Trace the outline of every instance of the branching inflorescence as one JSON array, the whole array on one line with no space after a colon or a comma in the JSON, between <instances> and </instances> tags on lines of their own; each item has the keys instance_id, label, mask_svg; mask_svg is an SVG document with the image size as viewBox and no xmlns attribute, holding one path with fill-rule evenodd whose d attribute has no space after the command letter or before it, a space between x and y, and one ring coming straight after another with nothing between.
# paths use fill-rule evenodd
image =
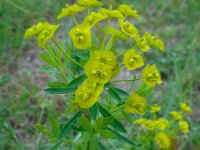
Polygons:
<instances>
[{"instance_id":1,"label":"branching inflorescence","mask_svg":"<svg viewBox=\"0 0 200 150\"><path fill-rule=\"evenodd\" d=\"M63 19L70 17L74 20L75 26L71 28L69 33L73 46L73 51L71 55L59 44L54 36L55 32L59 29L60 25L54 25L47 22L40 22L25 31L25 39L29 38L33 36L37 37L38 46L46 51L40 54L41 58L50 65L56 68L63 75L64 82L56 82L49 84L50 88L46 89L47 92L54 93L72 93L74 100L70 102L71 106L76 114L63 126L58 127L55 134L46 134L50 137L56 139L55 142L62 140L73 145L75 143L84 149L97 149L101 146L100 137L109 138L116 136L122 139L132 147L136 146L146 148L158 146L165 149L170 149L171 139L175 138L175 132L181 131L188 134L188 123L183 120L184 113L191 111L189 106L184 103L180 103L181 111L179 112L173 111L169 113L174 117L170 120L156 116L162 107L156 104L152 105L148 105L146 97L157 84L163 83L158 69L155 64L148 64L144 61L143 54L147 52L152 48L164 51L164 44L160 38L156 35L154 36L147 32L141 35L132 21L141 18L134 8L122 3L117 9L109 8L109 9L102 7L102 2L95 0L78 0L77 4L65 7L57 17L57 19ZM141 128L137 135L138 137L130 139L121 134L126 131L124 126L118 119L125 117L130 122L134 128ZM128 80L123 79L119 80L113 80L119 73L125 69L130 70L136 70L143 67L140 79L134 75L132 79ZM141 85L132 94L111 85L114 82L132 82L131 86L138 80ZM124 41L132 40L132 48L128 49L122 49L118 52L116 46L119 41ZM77 141L70 142L66 140L72 139L68 134L72 128L75 132L81 132L83 136ZM76 18L76 14L80 12L87 15L80 24ZM44 133L50 132L48 129L38 124L37 128ZM93 33L99 38L96 44L91 37ZM149 116L153 116L151 120L146 118L147 109L151 111ZM84 54L84 61L81 56L77 60L76 53L78 56L80 51ZM116 27L111 26L112 20L115 20ZM173 124L178 120L178 124L180 128ZM63 59L67 59L71 64L65 62ZM91 11L95 8L99 8L98 11ZM109 93L107 94L103 93L104 89ZM110 100L110 96L113 97L114 102ZM56 120L50 122L56 124ZM74 70L78 67L80 71ZM54 120L51 116L49 120ZM95 29L96 33L91 31ZM78 127L76 122L78 121Z\"/></svg>"}]
</instances>

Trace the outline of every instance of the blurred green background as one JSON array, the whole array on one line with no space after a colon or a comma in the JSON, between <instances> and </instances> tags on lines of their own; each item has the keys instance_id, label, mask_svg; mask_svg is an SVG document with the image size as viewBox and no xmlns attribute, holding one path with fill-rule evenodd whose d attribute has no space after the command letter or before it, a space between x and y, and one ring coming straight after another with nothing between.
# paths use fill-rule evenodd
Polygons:
<instances>
[{"instance_id":1,"label":"blurred green background","mask_svg":"<svg viewBox=\"0 0 200 150\"><path fill-rule=\"evenodd\" d=\"M34 40L24 41L23 35L26 28L39 21L47 20L54 23L58 22L55 18L66 3L75 3L71 0L8 0L1 0L0 3L0 149L4 150L11 149L47 149L48 145L43 143L47 140L34 129L34 124L39 123L45 123L48 112L54 113L59 116L65 112L66 102L62 96L49 96L41 90L46 86L49 78L54 78L53 70L48 70L43 62L37 56L41 50L37 47ZM178 108L179 102L187 101L192 108L192 112L188 119L191 131L187 138L181 145L180 149L200 149L200 93L200 48L199 44L200 40L200 0L110 0L113 4L113 9L120 3L126 3L132 5L137 10L141 17L138 23L140 27L146 31L157 34L165 41L166 49L163 53L155 51L147 54L146 57L150 63L155 63L161 72L163 80L165 81L164 85L159 87L158 91L154 97L158 104L165 106L165 110L172 110ZM108 1L103 1L107 5Z\"/></svg>"}]
</instances>

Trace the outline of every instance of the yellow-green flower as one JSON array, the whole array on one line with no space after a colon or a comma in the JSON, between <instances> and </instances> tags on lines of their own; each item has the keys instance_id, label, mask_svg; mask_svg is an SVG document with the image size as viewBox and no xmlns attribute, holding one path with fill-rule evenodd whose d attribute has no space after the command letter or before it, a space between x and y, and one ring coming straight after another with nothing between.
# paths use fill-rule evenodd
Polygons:
<instances>
[{"instance_id":1,"label":"yellow-green flower","mask_svg":"<svg viewBox=\"0 0 200 150\"><path fill-rule=\"evenodd\" d=\"M137 30L134 25L127 21L123 22L125 21L121 19L119 20L120 26L122 31L130 37L132 38L136 38L137 36Z\"/></svg>"},{"instance_id":2,"label":"yellow-green flower","mask_svg":"<svg viewBox=\"0 0 200 150\"><path fill-rule=\"evenodd\" d=\"M80 6L76 4L69 6L66 8L62 9L61 13L57 16L57 19L59 19L69 16L73 16L77 13L82 11L86 9L85 8Z\"/></svg>"},{"instance_id":3,"label":"yellow-green flower","mask_svg":"<svg viewBox=\"0 0 200 150\"><path fill-rule=\"evenodd\" d=\"M130 6L125 4L121 4L120 6L119 4L118 10L126 16L126 17L139 18L139 16L136 10L133 10Z\"/></svg>"},{"instance_id":4,"label":"yellow-green flower","mask_svg":"<svg viewBox=\"0 0 200 150\"><path fill-rule=\"evenodd\" d=\"M125 104L125 108L128 112L135 113L142 115L144 115L146 110L146 104L147 106L146 101L147 100L143 97L135 93L134 93L130 95L127 102Z\"/></svg>"},{"instance_id":5,"label":"yellow-green flower","mask_svg":"<svg viewBox=\"0 0 200 150\"><path fill-rule=\"evenodd\" d=\"M24 37L26 39L31 37L32 36L38 36L37 38L37 42L40 48L44 48L45 44L53 37L55 32L56 32L60 25L53 25L47 22L40 22L36 25L35 25L32 27L26 30Z\"/></svg>"},{"instance_id":6,"label":"yellow-green flower","mask_svg":"<svg viewBox=\"0 0 200 150\"><path fill-rule=\"evenodd\" d=\"M124 54L123 63L126 67L128 70L133 70L140 67L144 65L144 62L142 57L136 50L132 49L133 50L129 50Z\"/></svg>"},{"instance_id":7,"label":"yellow-green flower","mask_svg":"<svg viewBox=\"0 0 200 150\"><path fill-rule=\"evenodd\" d=\"M86 79L80 87L78 87L75 93L75 100L79 105L80 107L85 109L89 108L98 101L99 97L103 90L103 85L97 84L97 83L92 81L88 79Z\"/></svg>"},{"instance_id":8,"label":"yellow-green flower","mask_svg":"<svg viewBox=\"0 0 200 150\"><path fill-rule=\"evenodd\" d=\"M147 120L143 118L139 118L141 119L137 119L132 122L135 124L141 125L145 123L144 122Z\"/></svg>"},{"instance_id":9,"label":"yellow-green flower","mask_svg":"<svg viewBox=\"0 0 200 150\"><path fill-rule=\"evenodd\" d=\"M181 120L182 118L182 116L180 112L172 111L168 113L171 115L172 115L173 118L177 120Z\"/></svg>"},{"instance_id":10,"label":"yellow-green flower","mask_svg":"<svg viewBox=\"0 0 200 150\"><path fill-rule=\"evenodd\" d=\"M81 5L87 7L85 8L97 7L102 5L102 3L97 0L78 0L77 3Z\"/></svg>"},{"instance_id":11,"label":"yellow-green flower","mask_svg":"<svg viewBox=\"0 0 200 150\"><path fill-rule=\"evenodd\" d=\"M101 13L103 15L107 16L109 18L123 19L124 17L120 11L116 10L111 10L103 8L102 7L99 11L99 13Z\"/></svg>"},{"instance_id":12,"label":"yellow-green flower","mask_svg":"<svg viewBox=\"0 0 200 150\"><path fill-rule=\"evenodd\" d=\"M154 105L150 107L152 113L154 113L160 111L161 107L157 105Z\"/></svg>"},{"instance_id":13,"label":"yellow-green flower","mask_svg":"<svg viewBox=\"0 0 200 150\"><path fill-rule=\"evenodd\" d=\"M141 51L146 52L149 50L150 50L150 48L148 44L146 39L143 37L142 39L139 35L135 38L136 40L137 46L139 47Z\"/></svg>"},{"instance_id":14,"label":"yellow-green flower","mask_svg":"<svg viewBox=\"0 0 200 150\"><path fill-rule=\"evenodd\" d=\"M43 30L44 24L43 22L39 22L38 24L34 25L26 30L24 36L25 39L27 39L33 36L36 36L37 35Z\"/></svg>"},{"instance_id":15,"label":"yellow-green flower","mask_svg":"<svg viewBox=\"0 0 200 150\"><path fill-rule=\"evenodd\" d=\"M155 128L155 122L152 120L145 120L143 124L144 127L148 130L154 130Z\"/></svg>"},{"instance_id":16,"label":"yellow-green flower","mask_svg":"<svg viewBox=\"0 0 200 150\"><path fill-rule=\"evenodd\" d=\"M143 69L142 73L142 77L145 84L150 87L153 87L157 84L161 84L162 82L161 78L160 73L159 73L157 68L156 65L148 65Z\"/></svg>"},{"instance_id":17,"label":"yellow-green flower","mask_svg":"<svg viewBox=\"0 0 200 150\"><path fill-rule=\"evenodd\" d=\"M72 41L75 48L80 49L85 49L90 47L91 45L91 34L90 27L83 24L78 24L80 25L77 25L71 29L70 33L70 37Z\"/></svg>"},{"instance_id":18,"label":"yellow-green flower","mask_svg":"<svg viewBox=\"0 0 200 150\"><path fill-rule=\"evenodd\" d=\"M149 33L147 31L144 35L144 39L151 45L156 48L162 51L163 51L165 47L164 48L164 43L163 42L160 38L159 40L157 36L153 36Z\"/></svg>"},{"instance_id":19,"label":"yellow-green flower","mask_svg":"<svg viewBox=\"0 0 200 150\"><path fill-rule=\"evenodd\" d=\"M160 130L164 130L168 128L169 127L169 123L168 120L167 120L163 118L159 118L158 120L155 120L155 128L156 128Z\"/></svg>"},{"instance_id":20,"label":"yellow-green flower","mask_svg":"<svg viewBox=\"0 0 200 150\"><path fill-rule=\"evenodd\" d=\"M94 25L102 20L106 19L108 17L106 16L101 14L101 13L92 12L88 15L90 16L85 17L84 22L83 20L83 24L87 25L88 26L93 27Z\"/></svg>"},{"instance_id":21,"label":"yellow-green flower","mask_svg":"<svg viewBox=\"0 0 200 150\"><path fill-rule=\"evenodd\" d=\"M89 61L85 64L84 69L84 70L86 74L89 79L100 84L104 84L110 81L110 80L112 76L112 68L108 65L102 63L98 61Z\"/></svg>"},{"instance_id":22,"label":"yellow-green flower","mask_svg":"<svg viewBox=\"0 0 200 150\"><path fill-rule=\"evenodd\" d=\"M90 58L91 61L97 61L107 65L111 67L112 70L117 64L116 57L113 52L109 51L105 51L97 50L93 52Z\"/></svg>"},{"instance_id":23,"label":"yellow-green flower","mask_svg":"<svg viewBox=\"0 0 200 150\"><path fill-rule=\"evenodd\" d=\"M119 30L115 28L108 27L104 27L106 28L103 28L103 31L111 35L111 36L115 36L113 37L121 39L123 40L127 40L127 36L124 34L122 34L124 33Z\"/></svg>"},{"instance_id":24,"label":"yellow-green flower","mask_svg":"<svg viewBox=\"0 0 200 150\"><path fill-rule=\"evenodd\" d=\"M45 44L52 38L53 38L55 32L56 32L60 25L52 25L46 22L44 24L44 29L42 30L38 36L37 41L38 44L40 48L44 48Z\"/></svg>"},{"instance_id":25,"label":"yellow-green flower","mask_svg":"<svg viewBox=\"0 0 200 150\"><path fill-rule=\"evenodd\" d=\"M179 126L182 132L184 133L188 133L189 131L189 126L187 122L182 120L179 121Z\"/></svg>"},{"instance_id":26,"label":"yellow-green flower","mask_svg":"<svg viewBox=\"0 0 200 150\"><path fill-rule=\"evenodd\" d=\"M182 112L191 112L191 110L190 106L189 106L185 103L180 103L180 105Z\"/></svg>"},{"instance_id":27,"label":"yellow-green flower","mask_svg":"<svg viewBox=\"0 0 200 150\"><path fill-rule=\"evenodd\" d=\"M163 149L168 148L169 148L170 144L170 139L167 134L163 132L160 132L156 134L155 139L155 140L160 148L165 148Z\"/></svg>"}]
</instances>

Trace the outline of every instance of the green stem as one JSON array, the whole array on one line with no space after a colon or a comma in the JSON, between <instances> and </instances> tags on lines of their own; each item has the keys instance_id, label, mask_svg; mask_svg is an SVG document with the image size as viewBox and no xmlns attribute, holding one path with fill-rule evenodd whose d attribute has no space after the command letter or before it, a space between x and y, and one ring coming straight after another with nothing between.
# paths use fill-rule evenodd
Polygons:
<instances>
[{"instance_id":1,"label":"green stem","mask_svg":"<svg viewBox=\"0 0 200 150\"><path fill-rule=\"evenodd\" d=\"M52 38L53 41L58 48L64 55L65 56L71 61L76 64L80 66L80 67L84 67L82 65L72 58L70 57L72 56L70 56L64 52L64 51L58 43L55 38Z\"/></svg>"},{"instance_id":2,"label":"green stem","mask_svg":"<svg viewBox=\"0 0 200 150\"><path fill-rule=\"evenodd\" d=\"M135 78L137 79L133 79L123 80L112 80L109 82L130 82L138 80L141 80L141 78Z\"/></svg>"},{"instance_id":3,"label":"green stem","mask_svg":"<svg viewBox=\"0 0 200 150\"><path fill-rule=\"evenodd\" d=\"M105 48L104 47L107 35L106 31L104 34L104 36L101 46L102 44L102 48L101 49ZM109 19L107 24L106 27L106 28L110 26L110 21L112 20Z\"/></svg>"},{"instance_id":4,"label":"green stem","mask_svg":"<svg viewBox=\"0 0 200 150\"><path fill-rule=\"evenodd\" d=\"M66 69L67 71L68 72L75 78L74 74L60 61L62 60L59 60L55 55L54 57L59 64L64 68L62 69ZM67 84L68 82L65 75L64 74L63 70L59 68L58 68L63 76ZM46 49L48 49L48 46L45 46Z\"/></svg>"},{"instance_id":5,"label":"green stem","mask_svg":"<svg viewBox=\"0 0 200 150\"><path fill-rule=\"evenodd\" d=\"M119 69L120 71L124 69L126 67L124 66Z\"/></svg>"},{"instance_id":6,"label":"green stem","mask_svg":"<svg viewBox=\"0 0 200 150\"><path fill-rule=\"evenodd\" d=\"M94 25L96 26L97 33L99 38L99 42L101 45L101 36L99 26L99 24Z\"/></svg>"},{"instance_id":7,"label":"green stem","mask_svg":"<svg viewBox=\"0 0 200 150\"><path fill-rule=\"evenodd\" d=\"M74 15L72 17L76 25L78 25L78 24Z\"/></svg>"}]
</instances>

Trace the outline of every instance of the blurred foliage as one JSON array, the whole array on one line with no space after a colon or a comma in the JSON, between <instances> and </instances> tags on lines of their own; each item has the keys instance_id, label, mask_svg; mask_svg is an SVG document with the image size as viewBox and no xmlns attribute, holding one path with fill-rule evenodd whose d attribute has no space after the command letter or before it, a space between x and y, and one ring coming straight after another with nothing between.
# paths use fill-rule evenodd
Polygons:
<instances>
[{"instance_id":1,"label":"blurred foliage","mask_svg":"<svg viewBox=\"0 0 200 150\"><path fill-rule=\"evenodd\" d=\"M34 128L34 124L39 123L44 123L47 117L48 112L56 112L53 110L57 109L64 113L66 105L62 97L52 98L40 92L41 88L35 83L35 79L31 78L27 70L22 72L24 76L16 77L13 73L10 68L13 64L17 64L24 54L24 52L30 50L33 43L27 43L23 39L24 30L32 24L45 20L56 22L55 17L61 9L67 2L71 3L74 1L60 0L61 1L53 0L25 0L1 0L0 3L0 87L0 149L48 149L48 145L43 144L42 136L37 134ZM164 106L166 111L175 109L178 105L178 103L183 101L188 100L193 109L193 113L188 119L191 123L191 133L181 145L181 149L199 149L200 145L200 137L198 133L200 129L199 125L200 121L199 116L200 112L199 108L200 104L199 100L200 98L199 92L200 88L200 48L199 44L200 38L200 4L199 0L169 0L165 1L157 0L104 0L106 5L112 2L113 8L120 3L127 3L134 6L140 14L141 18L137 25L142 26L151 33L158 33L163 41L166 41L166 51L163 53L150 53L146 58L148 61L155 60L154 62L162 72L162 76L165 81L164 87L157 93L152 93L149 98L153 101L159 101ZM44 72L50 72L53 74L51 69ZM25 68L18 68L20 72ZM119 45L119 49L124 46Z\"/></svg>"}]
</instances>

